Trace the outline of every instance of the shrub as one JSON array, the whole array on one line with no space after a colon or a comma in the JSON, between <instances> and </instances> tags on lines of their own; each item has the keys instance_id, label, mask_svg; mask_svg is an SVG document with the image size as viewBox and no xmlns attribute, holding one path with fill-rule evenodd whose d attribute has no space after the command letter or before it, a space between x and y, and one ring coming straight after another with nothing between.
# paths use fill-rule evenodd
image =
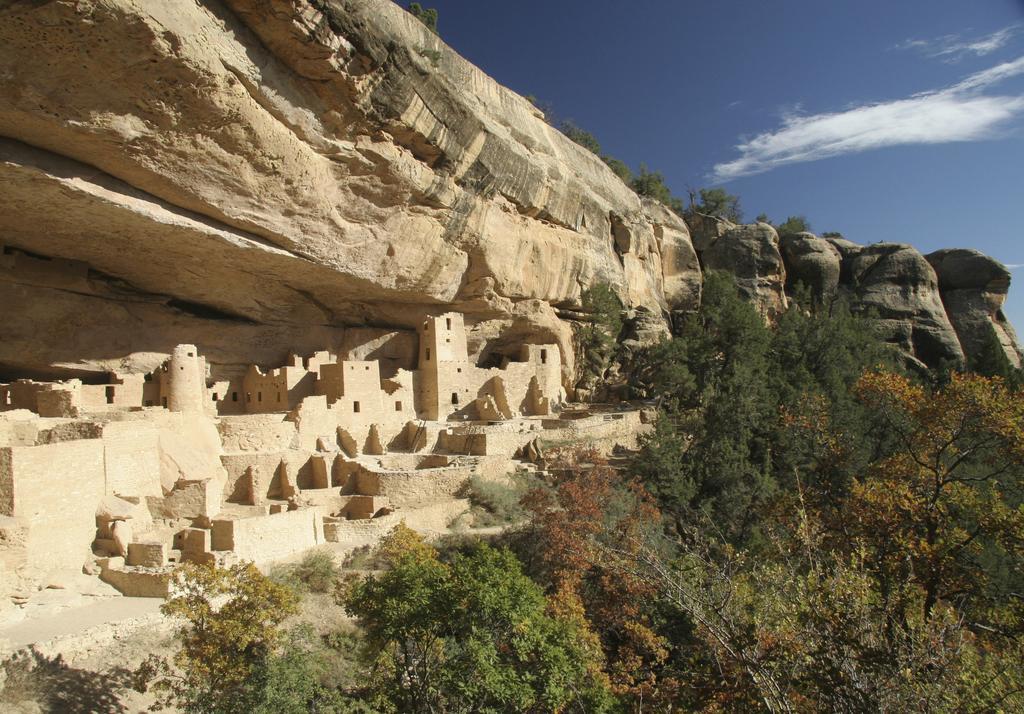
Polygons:
<instances>
[{"instance_id":1,"label":"shrub","mask_svg":"<svg viewBox=\"0 0 1024 714\"><path fill-rule=\"evenodd\" d=\"M634 179L633 171L622 161L613 157L603 155L601 158L612 171L627 185L631 185Z\"/></svg>"},{"instance_id":2,"label":"shrub","mask_svg":"<svg viewBox=\"0 0 1024 714\"><path fill-rule=\"evenodd\" d=\"M523 470L519 470L507 481L499 481L475 475L469 481L467 495L471 502L473 519L476 525L485 527L511 524L523 521L526 517L526 512L520 503L523 496L539 484L539 478Z\"/></svg>"},{"instance_id":3,"label":"shrub","mask_svg":"<svg viewBox=\"0 0 1024 714\"><path fill-rule=\"evenodd\" d=\"M632 180L631 186L638 195L647 197L657 200L677 213L682 214L683 210L683 205L680 199L672 195L661 172L650 172L645 165L641 163L639 172Z\"/></svg>"},{"instance_id":4,"label":"shrub","mask_svg":"<svg viewBox=\"0 0 1024 714\"><path fill-rule=\"evenodd\" d=\"M319 549L307 553L300 562L275 568L271 574L272 579L290 585L299 591L305 591L317 593L328 593L340 576L340 569L332 554L328 550Z\"/></svg>"},{"instance_id":5,"label":"shrub","mask_svg":"<svg viewBox=\"0 0 1024 714\"><path fill-rule=\"evenodd\" d=\"M577 144L597 155L601 156L601 148L600 144L594 135L578 126L570 120L565 120L558 127L563 134Z\"/></svg>"}]
</instances>

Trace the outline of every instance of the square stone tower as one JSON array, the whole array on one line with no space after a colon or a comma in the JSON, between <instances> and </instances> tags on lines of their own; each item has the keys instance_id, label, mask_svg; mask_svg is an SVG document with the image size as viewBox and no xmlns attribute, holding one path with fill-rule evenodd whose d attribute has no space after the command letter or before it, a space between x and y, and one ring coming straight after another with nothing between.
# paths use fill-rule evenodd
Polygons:
<instances>
[{"instance_id":1,"label":"square stone tower","mask_svg":"<svg viewBox=\"0 0 1024 714\"><path fill-rule=\"evenodd\" d=\"M467 341L463 317L460 313L449 312L435 317L428 317L418 329L419 336L420 410L424 418L430 420L445 420L452 414L471 405L477 394L471 394L470 368L467 350Z\"/></svg>"}]
</instances>

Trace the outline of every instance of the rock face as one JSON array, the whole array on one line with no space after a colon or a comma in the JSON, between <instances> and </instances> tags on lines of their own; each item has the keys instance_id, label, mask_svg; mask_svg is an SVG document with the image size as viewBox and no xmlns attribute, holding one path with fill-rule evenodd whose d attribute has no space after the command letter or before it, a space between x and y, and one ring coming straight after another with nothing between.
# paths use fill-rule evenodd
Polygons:
<instances>
[{"instance_id":1,"label":"rock face","mask_svg":"<svg viewBox=\"0 0 1024 714\"><path fill-rule=\"evenodd\" d=\"M184 332L197 331L214 365L244 362L242 348L284 354L297 342L334 346L354 327L412 328L427 314L454 308L468 315L479 350L511 331L539 341L558 341L568 356L571 331L555 310L578 307L582 289L600 280L613 284L627 306L663 315L696 307L701 279L685 223L659 206L646 205L598 159L547 124L537 109L469 64L400 7L386 0L246 0L152 3L90 0L8 5L0 11L0 137L0 237L10 254L78 261L75 287L58 275L4 274L4 303L21 306L0 349L0 364L9 370L104 370L127 354L123 369L143 369L149 353L167 353ZM60 326L64 344L42 344L32 332Z\"/></svg>"},{"instance_id":2,"label":"rock face","mask_svg":"<svg viewBox=\"0 0 1024 714\"><path fill-rule=\"evenodd\" d=\"M853 296L853 308L875 314L886 340L901 347L904 351L930 366L948 362L963 362L964 354L956 334L945 311L939 292L937 275L928 262L919 252L909 245L889 243L880 243L860 248L847 246L843 261L843 271L849 278L845 286Z\"/></svg>"},{"instance_id":3,"label":"rock face","mask_svg":"<svg viewBox=\"0 0 1024 714\"><path fill-rule=\"evenodd\" d=\"M779 249L779 238L774 228L766 223L736 225L726 220L705 216L698 216L695 220L695 246L699 252L702 265L706 270L721 270L734 275L741 294L756 305L760 313L769 319L773 319L786 310L788 304L785 291L786 279L786 267Z\"/></svg>"},{"instance_id":4,"label":"rock face","mask_svg":"<svg viewBox=\"0 0 1024 714\"><path fill-rule=\"evenodd\" d=\"M842 256L838 249L826 240L806 232L782 236L780 240L780 249L786 268L786 291L791 293L801 285L810 290L814 299L820 301L827 301L838 293Z\"/></svg>"},{"instance_id":5,"label":"rock face","mask_svg":"<svg viewBox=\"0 0 1024 714\"><path fill-rule=\"evenodd\" d=\"M768 318L787 308L786 283L805 282L824 294L835 288L834 247L841 256L839 285L882 314L897 341L925 362L961 355L960 339L975 347L980 311L998 324L997 288L974 285L943 291L958 332L946 320L930 266L912 250L848 247L804 235L782 242L769 225L738 226L713 219L695 227L696 250L686 223L661 205L638 197L597 158L550 126L530 102L492 81L391 0L206 0L138 3L131 0L57 0L4 4L0 9L0 302L7 307L0 351L0 377L60 377L152 371L178 343L197 344L209 358L214 378L232 377L248 363L281 364L289 350L304 354L324 348L404 365L423 317L451 310L466 314L471 357L482 363L517 354L522 343L558 343L568 383L573 373L570 320L579 313L582 291L600 281L613 285L630 314L643 316L639 340L666 333L672 316L699 306L703 267L731 271L745 293ZM1003 326L1000 341L1012 346L1012 332Z\"/></svg>"},{"instance_id":6,"label":"rock face","mask_svg":"<svg viewBox=\"0 0 1024 714\"><path fill-rule=\"evenodd\" d=\"M994 339L1013 367L1021 367L1021 353L1018 340L1013 328L1002 312L1010 282L1010 272L1001 264L975 250L957 249L946 249L929 254L926 258L937 273L939 290L947 312L966 354L973 356L979 356Z\"/></svg>"}]
</instances>

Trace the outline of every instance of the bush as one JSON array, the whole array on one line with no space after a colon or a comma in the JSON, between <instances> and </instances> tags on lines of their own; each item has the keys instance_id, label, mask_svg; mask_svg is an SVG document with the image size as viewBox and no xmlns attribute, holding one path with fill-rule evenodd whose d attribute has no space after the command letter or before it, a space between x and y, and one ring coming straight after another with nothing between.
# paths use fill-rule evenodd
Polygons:
<instances>
[{"instance_id":1,"label":"bush","mask_svg":"<svg viewBox=\"0 0 1024 714\"><path fill-rule=\"evenodd\" d=\"M601 148L600 144L594 135L578 126L570 120L565 120L558 127L563 134L577 144L599 156L601 155Z\"/></svg>"},{"instance_id":2,"label":"bush","mask_svg":"<svg viewBox=\"0 0 1024 714\"><path fill-rule=\"evenodd\" d=\"M663 174L657 171L653 172L649 171L645 165L641 164L638 174L633 178L631 186L638 195L654 199L681 215L683 211L683 205L681 200L673 196L665 181Z\"/></svg>"},{"instance_id":3,"label":"bush","mask_svg":"<svg viewBox=\"0 0 1024 714\"><path fill-rule=\"evenodd\" d=\"M634 179L633 171L622 161L613 157L603 155L601 158L612 171L627 185L631 185Z\"/></svg>"},{"instance_id":4,"label":"bush","mask_svg":"<svg viewBox=\"0 0 1024 714\"><path fill-rule=\"evenodd\" d=\"M305 555L299 563L276 567L271 573L271 577L276 581L292 586L295 590L319 593L326 593L331 591L334 584L340 577L340 568L329 551L321 549L312 551Z\"/></svg>"},{"instance_id":5,"label":"bush","mask_svg":"<svg viewBox=\"0 0 1024 714\"><path fill-rule=\"evenodd\" d=\"M511 524L523 521L527 514L521 503L522 496L539 485L539 479L532 474L520 469L507 482L487 479L475 474L469 481L467 495L471 502L474 523L478 526L487 527Z\"/></svg>"}]
</instances>

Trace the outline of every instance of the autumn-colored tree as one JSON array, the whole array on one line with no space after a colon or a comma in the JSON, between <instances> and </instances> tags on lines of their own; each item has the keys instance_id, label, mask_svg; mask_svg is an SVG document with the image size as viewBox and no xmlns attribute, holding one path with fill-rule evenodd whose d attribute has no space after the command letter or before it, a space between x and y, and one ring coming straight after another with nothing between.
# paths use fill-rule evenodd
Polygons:
<instances>
[{"instance_id":1,"label":"autumn-colored tree","mask_svg":"<svg viewBox=\"0 0 1024 714\"><path fill-rule=\"evenodd\" d=\"M910 617L894 632L890 625L896 614L878 593L877 581L861 552L832 548L820 521L796 499L788 516L777 519L765 534L772 546L757 556L721 543L714 536L714 524L707 523L687 533L673 559L649 549L621 553L620 569L648 582L689 626L682 629L683 640L673 643L688 666L679 672L680 686L675 704L685 711L854 712L939 711L1012 711L1024 704L1021 646L1013 641L994 642L973 632L951 609L944 609L931 618Z\"/></svg>"},{"instance_id":2,"label":"autumn-colored tree","mask_svg":"<svg viewBox=\"0 0 1024 714\"><path fill-rule=\"evenodd\" d=\"M532 546L527 561L533 575L547 587L560 607L583 618L604 652L605 670L615 692L632 701L652 703L671 700L675 681L665 671L669 653L666 640L657 633L654 592L647 583L618 568L619 557L610 554L631 551L654 540L661 527L661 519L652 499L638 483L627 481L595 451L561 453L549 468L559 476L554 490L536 489L525 496L524 504L532 516L526 539Z\"/></svg>"},{"instance_id":3,"label":"autumn-colored tree","mask_svg":"<svg viewBox=\"0 0 1024 714\"><path fill-rule=\"evenodd\" d=\"M1007 497L1007 490L1018 488L1024 462L1024 398L1008 390L1001 379L954 373L946 386L933 392L891 372L866 373L857 386L858 398L879 414L896 438L897 447L892 454L875 462L855 484L836 529L863 546L869 563L879 579L882 597L898 601L910 599L907 588L921 588L920 613L927 620L941 601L970 606L983 597L993 575L982 559L987 551L996 551L1019 569L1020 544L1024 538L1024 510Z\"/></svg>"},{"instance_id":4,"label":"autumn-colored tree","mask_svg":"<svg viewBox=\"0 0 1024 714\"><path fill-rule=\"evenodd\" d=\"M164 614L181 621L175 635L180 647L171 664L156 656L149 658L141 670L151 679L163 705L173 705L190 714L223 714L242 711L264 714L276 712L336 711L337 694L319 682L325 667L302 632L282 630L281 623L297 611L298 598L293 590L262 575L252 563L240 563L228 569L196 564L184 564L174 572L174 595L160 608Z\"/></svg>"}]
</instances>

